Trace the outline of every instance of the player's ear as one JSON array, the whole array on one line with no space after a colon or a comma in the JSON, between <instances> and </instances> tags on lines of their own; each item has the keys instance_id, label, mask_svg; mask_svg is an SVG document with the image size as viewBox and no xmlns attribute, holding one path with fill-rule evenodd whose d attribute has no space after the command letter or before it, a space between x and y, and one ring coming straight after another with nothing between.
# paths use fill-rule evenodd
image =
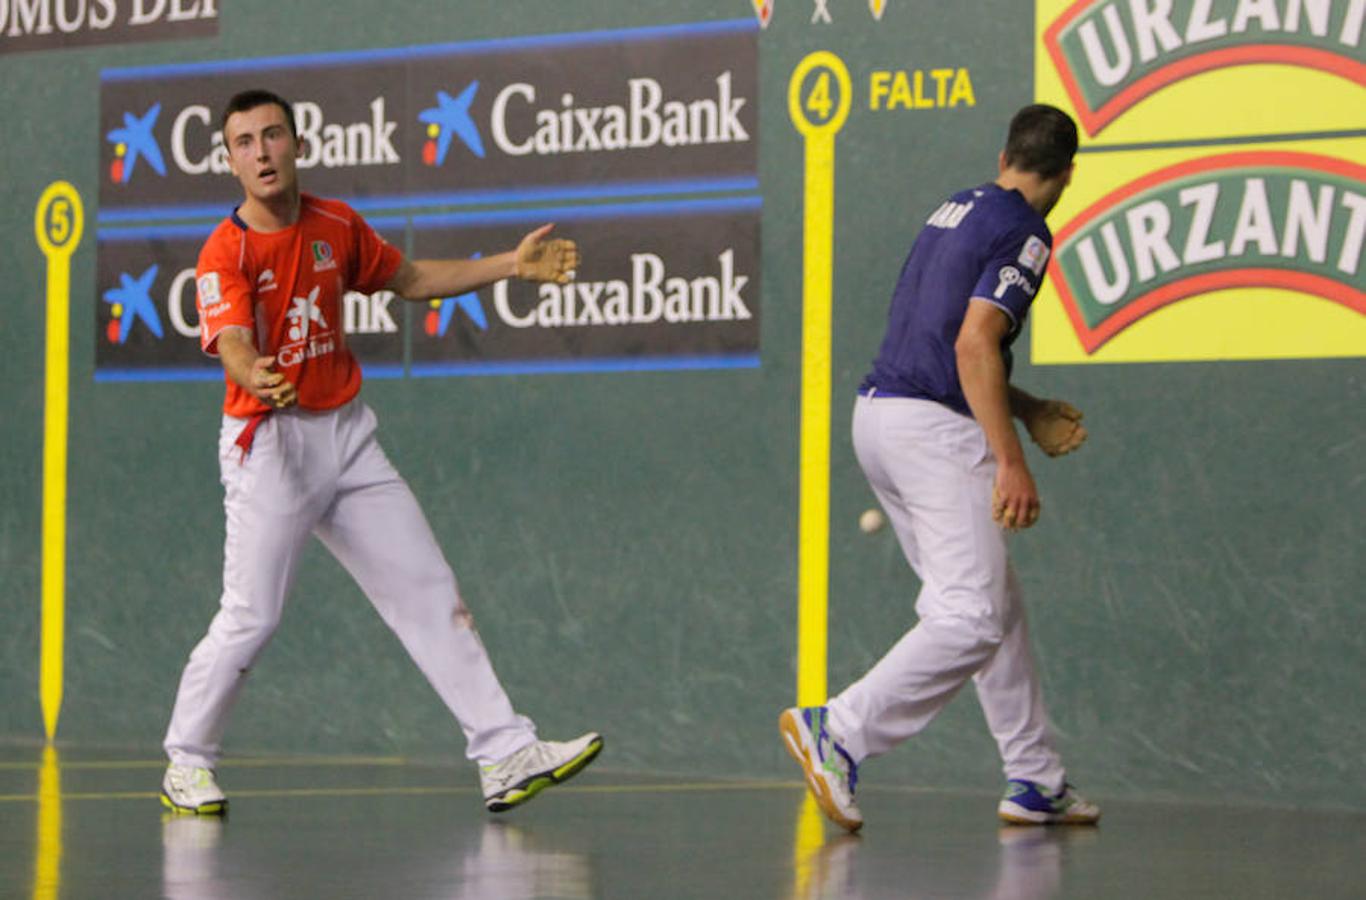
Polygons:
<instances>
[{"instance_id":1,"label":"player's ear","mask_svg":"<svg viewBox=\"0 0 1366 900\"><path fill-rule=\"evenodd\" d=\"M1003 174L1008 167L1006 154L1005 150L1001 150L998 155L998 165L999 173Z\"/></svg>"}]
</instances>

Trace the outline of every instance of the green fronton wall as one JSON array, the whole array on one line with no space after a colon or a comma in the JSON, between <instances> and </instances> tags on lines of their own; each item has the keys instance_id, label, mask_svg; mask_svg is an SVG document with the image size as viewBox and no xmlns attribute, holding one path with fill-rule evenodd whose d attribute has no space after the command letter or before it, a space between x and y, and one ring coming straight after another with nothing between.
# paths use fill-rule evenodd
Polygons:
<instances>
[{"instance_id":1,"label":"green fronton wall","mask_svg":"<svg viewBox=\"0 0 1366 900\"><path fill-rule=\"evenodd\" d=\"M760 366L746 369L370 379L363 394L380 415L382 444L421 500L513 701L551 738L594 727L609 739L603 763L619 770L792 779L774 724L796 690L799 428L801 368L803 145L787 114L788 79L801 58L820 48L839 54L852 74L854 108L836 140L829 686L837 692L869 667L912 622L916 584L888 530L864 536L855 523L873 501L854 460L847 427L855 390L877 347L892 286L909 242L943 193L992 178L1008 115L1034 98L1032 4L892 2L880 23L860 4L831 4L833 22L811 24L811 3L783 2L759 37L758 139L761 222ZM1080 453L1055 461L1031 456L1046 511L1040 526L1013 539L1050 705L1072 779L1098 797L1177 796L1237 803L1361 808L1365 804L1366 560L1366 366L1361 359L1032 367L1027 334L1017 346L1016 382L1083 407L1092 438ZM34 204L49 182L68 179L86 201L86 234L72 261L65 689L57 740L65 746L134 748L156 756L181 666L217 607L224 526L215 452L222 388L217 382L96 382L96 227L104 142L98 121L102 69L751 18L752 6L739 0L680 0L672 3L410 2L392 16L361 0L221 0L217 37L0 55L0 386L0 741L35 745L43 740L39 685L46 262L34 239ZM280 631L253 676L229 731L228 753L462 755L459 730L344 571L316 544L306 559ZM969 690L923 736L865 768L867 781L995 791L999 774L995 751ZM867 100L872 72L967 68L975 102L950 108L872 111Z\"/></svg>"}]
</instances>

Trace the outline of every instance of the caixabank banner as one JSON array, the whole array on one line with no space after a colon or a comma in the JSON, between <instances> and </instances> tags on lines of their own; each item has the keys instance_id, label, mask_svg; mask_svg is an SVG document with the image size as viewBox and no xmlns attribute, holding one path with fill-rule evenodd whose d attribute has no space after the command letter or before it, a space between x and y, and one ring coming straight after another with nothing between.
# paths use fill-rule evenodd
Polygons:
<instances>
[{"instance_id":1,"label":"caixabank banner","mask_svg":"<svg viewBox=\"0 0 1366 900\"><path fill-rule=\"evenodd\" d=\"M757 190L757 24L744 20L340 53L105 70L100 77L100 222L113 222L222 212L240 199L240 189L229 170L218 119L224 103L236 91L263 86L291 100L303 146L299 166L308 190L368 208L647 194L655 190Z\"/></svg>"},{"instance_id":2,"label":"caixabank banner","mask_svg":"<svg viewBox=\"0 0 1366 900\"><path fill-rule=\"evenodd\" d=\"M1366 219L1366 138L1359 137L1366 100L1366 69L1362 36L1366 0L1199 0L1189 3L1129 2L1125 0L1038 0L1037 98L1071 111L1082 126L1082 147L1072 185L1049 218L1056 240L1048 279L1032 311L1032 357L1035 363L1068 363L1366 356L1366 270L1361 262Z\"/></svg>"},{"instance_id":3,"label":"caixabank banner","mask_svg":"<svg viewBox=\"0 0 1366 900\"><path fill-rule=\"evenodd\" d=\"M342 53L107 70L101 75L101 162L99 226L97 379L197 377L217 364L198 356L192 272L199 245L212 227L181 224L191 220L219 221L241 200L241 187L229 172L217 116L231 94L249 87L271 88L291 99L301 142L299 178L304 190L397 217L381 229L389 241L422 257L469 257L511 248L529 228L554 219L584 250L579 281L567 286L501 284L479 295L439 299L416 316L400 316L402 301L385 294L348 298L346 333L371 373L454 374L755 366L759 365L757 22L740 20ZM583 204L577 206L529 208L532 200ZM478 213L449 213L451 207L482 208Z\"/></svg>"},{"instance_id":4,"label":"caixabank banner","mask_svg":"<svg viewBox=\"0 0 1366 900\"><path fill-rule=\"evenodd\" d=\"M564 285L504 281L477 292L431 302L412 340L412 372L419 375L606 370L617 368L733 368L759 365L760 299L758 228L761 206L759 197L614 204L554 210L419 216L414 219L414 256L452 255L473 257L511 245L528 229L548 220L578 243L585 260L576 280Z\"/></svg>"}]
</instances>

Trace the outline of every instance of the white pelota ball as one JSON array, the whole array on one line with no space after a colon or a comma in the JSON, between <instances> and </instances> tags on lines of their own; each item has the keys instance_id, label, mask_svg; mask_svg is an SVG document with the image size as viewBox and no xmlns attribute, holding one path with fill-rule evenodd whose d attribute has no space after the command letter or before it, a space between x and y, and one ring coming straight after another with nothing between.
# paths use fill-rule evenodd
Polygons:
<instances>
[{"instance_id":1,"label":"white pelota ball","mask_svg":"<svg viewBox=\"0 0 1366 900\"><path fill-rule=\"evenodd\" d=\"M883 513L878 509L873 508L864 511L859 518L859 526L862 532L869 534L876 532L884 526L885 520Z\"/></svg>"}]
</instances>

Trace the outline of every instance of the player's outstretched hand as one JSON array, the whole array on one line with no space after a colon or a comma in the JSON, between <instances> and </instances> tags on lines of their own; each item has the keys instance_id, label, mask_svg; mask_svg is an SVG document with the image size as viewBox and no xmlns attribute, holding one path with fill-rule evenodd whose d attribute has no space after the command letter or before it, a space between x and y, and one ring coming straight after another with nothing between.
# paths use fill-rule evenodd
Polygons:
<instances>
[{"instance_id":1,"label":"player's outstretched hand","mask_svg":"<svg viewBox=\"0 0 1366 900\"><path fill-rule=\"evenodd\" d=\"M251 378L252 392L262 401L273 408L284 409L297 403L297 392L294 384L286 380L283 374L275 369L275 356L259 356L252 363Z\"/></svg>"},{"instance_id":2,"label":"player's outstretched hand","mask_svg":"<svg viewBox=\"0 0 1366 900\"><path fill-rule=\"evenodd\" d=\"M580 261L579 252L575 241L567 239L546 239L546 235L554 228L554 224L547 224L527 234L516 248L516 270L518 277L526 280L564 284L573 280Z\"/></svg>"},{"instance_id":3,"label":"player's outstretched hand","mask_svg":"<svg viewBox=\"0 0 1366 900\"><path fill-rule=\"evenodd\" d=\"M1057 457L1077 449L1087 438L1087 431L1081 423L1083 416L1082 412L1065 401L1053 400L1043 400L1037 404L1025 423L1032 440L1049 456Z\"/></svg>"}]
</instances>

